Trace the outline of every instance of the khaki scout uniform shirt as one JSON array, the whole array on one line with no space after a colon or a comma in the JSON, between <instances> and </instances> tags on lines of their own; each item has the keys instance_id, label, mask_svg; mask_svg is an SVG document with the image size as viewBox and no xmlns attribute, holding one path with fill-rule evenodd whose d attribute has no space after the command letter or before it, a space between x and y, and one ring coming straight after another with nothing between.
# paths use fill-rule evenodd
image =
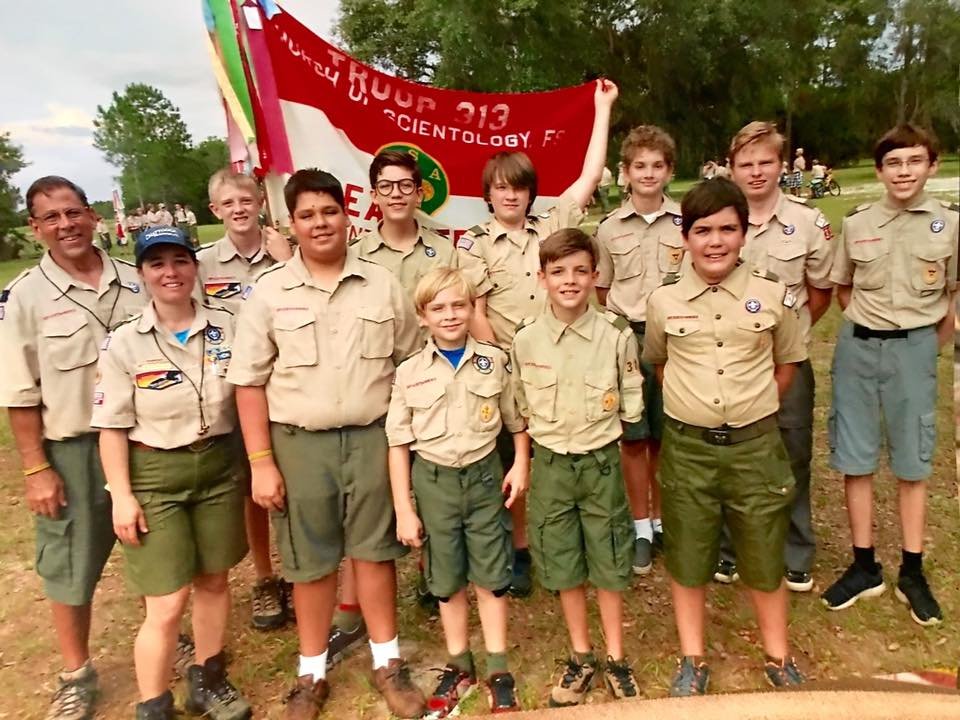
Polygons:
<instances>
[{"instance_id":1,"label":"khaki scout uniform shirt","mask_svg":"<svg viewBox=\"0 0 960 720\"><path fill-rule=\"evenodd\" d=\"M458 368L454 369L449 362L438 350L432 339L428 341L426 347L397 368L386 425L387 438L391 446L408 445L426 460L442 466L462 468L482 459L494 451L497 437L503 424L511 434L524 431L525 423L516 406L506 354L494 346L478 342L468 337L463 357Z\"/></svg>"},{"instance_id":2,"label":"khaki scout uniform shirt","mask_svg":"<svg viewBox=\"0 0 960 720\"><path fill-rule=\"evenodd\" d=\"M117 328L104 343L98 366L99 378L93 396L92 427L129 430L129 439L160 449L170 449L185 446L205 436L214 437L232 432L238 423L233 386L226 382L226 373L232 357L234 315L227 310L195 304L196 314L185 344L181 344L172 333L160 326L152 302L144 310L142 314ZM203 409L203 420L209 428L207 433L201 433L201 401Z\"/></svg>"},{"instance_id":3,"label":"khaki scout uniform shirt","mask_svg":"<svg viewBox=\"0 0 960 720\"><path fill-rule=\"evenodd\" d=\"M438 267L458 267L457 251L449 239L444 238L424 227L418 227L419 237L410 250L403 252L395 249L386 242L381 235L378 228L365 233L357 238L351 247L363 259L380 265L395 275L412 301L417 284L424 275Z\"/></svg>"},{"instance_id":4,"label":"khaki scout uniform shirt","mask_svg":"<svg viewBox=\"0 0 960 720\"><path fill-rule=\"evenodd\" d=\"M49 253L45 253L37 266L24 272L0 294L0 338L4 367L0 377L0 407L41 407L45 439L62 440L90 432L90 419L98 349L110 329L139 312L148 299L134 267L95 248L103 264L99 286L95 288L74 279L55 263Z\"/></svg>"},{"instance_id":5,"label":"khaki scout uniform shirt","mask_svg":"<svg viewBox=\"0 0 960 720\"><path fill-rule=\"evenodd\" d=\"M665 414L679 421L701 427L743 427L778 412L779 400L774 375L774 365L800 362L808 358L797 313L791 306L796 302L782 283L770 279L742 262L718 285L710 286L695 272L684 273L675 283L664 285L652 294L649 302L643 359L651 364L664 365L663 388Z\"/></svg>"},{"instance_id":6,"label":"khaki scout uniform shirt","mask_svg":"<svg viewBox=\"0 0 960 720\"><path fill-rule=\"evenodd\" d=\"M611 310L634 322L645 322L647 297L660 285L667 274L679 272L684 254L680 205L665 196L662 205L653 222L647 222L629 201L609 214L599 225L596 236L599 251L597 288L609 288L606 305Z\"/></svg>"},{"instance_id":7,"label":"khaki scout uniform shirt","mask_svg":"<svg viewBox=\"0 0 960 720\"><path fill-rule=\"evenodd\" d=\"M315 430L368 425L386 415L396 366L420 347L415 313L399 283L388 270L347 253L344 267L334 288L322 288L309 274L298 247L291 259L262 273L241 310L228 381L239 386L265 386L271 421Z\"/></svg>"},{"instance_id":8,"label":"khaki scout uniform shirt","mask_svg":"<svg viewBox=\"0 0 960 720\"><path fill-rule=\"evenodd\" d=\"M837 244L831 279L839 285L852 286L850 301L843 314L848 320L876 330L910 329L938 323L948 312L948 295L957 288L958 221L960 206L945 203L923 195L911 208L899 209L884 201L859 206L844 219L842 237Z\"/></svg>"},{"instance_id":9,"label":"khaki scout uniform shirt","mask_svg":"<svg viewBox=\"0 0 960 720\"><path fill-rule=\"evenodd\" d=\"M258 274L276 263L262 245L250 259L241 255L228 234L219 240L202 248L197 252L198 270L197 291L193 294L197 299L225 307L235 314L239 313L242 299L251 292L254 281Z\"/></svg>"},{"instance_id":10,"label":"khaki scout uniform shirt","mask_svg":"<svg viewBox=\"0 0 960 720\"><path fill-rule=\"evenodd\" d=\"M617 440L622 434L621 422L639 422L643 412L642 376L640 370L636 337L626 322L611 313L602 314L590 306L574 323L567 325L558 320L548 306L542 314L517 332L512 351L513 379L520 413L529 420L529 435L539 444L560 454L585 454Z\"/></svg>"},{"instance_id":11,"label":"khaki scout uniform shirt","mask_svg":"<svg viewBox=\"0 0 960 720\"><path fill-rule=\"evenodd\" d=\"M494 219L473 228L459 239L457 246L460 256L460 265L466 277L475 286L477 296L486 296L487 312L498 345L505 350L509 349L518 325L523 318L538 314L543 309L545 294L538 281L540 243L559 229L578 226L584 214L571 197L560 196L557 206L545 213L527 218L524 228L508 232Z\"/></svg>"},{"instance_id":12,"label":"khaki scout uniform shirt","mask_svg":"<svg viewBox=\"0 0 960 720\"><path fill-rule=\"evenodd\" d=\"M780 200L770 220L762 225L749 224L741 256L754 268L762 272L773 272L779 281L786 285L796 300L794 308L799 312L804 341L810 343L811 317L808 305L809 299L807 284L820 289L830 289L834 285L829 276L832 263L832 233L829 222L819 210L807 205L802 201L780 193Z\"/></svg>"}]
</instances>

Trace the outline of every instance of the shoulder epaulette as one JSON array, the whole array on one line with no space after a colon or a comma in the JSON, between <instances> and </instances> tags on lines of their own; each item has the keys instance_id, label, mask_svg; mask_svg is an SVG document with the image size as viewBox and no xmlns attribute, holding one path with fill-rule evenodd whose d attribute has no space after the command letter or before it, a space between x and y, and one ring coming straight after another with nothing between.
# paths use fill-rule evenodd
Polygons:
<instances>
[{"instance_id":1,"label":"shoulder epaulette","mask_svg":"<svg viewBox=\"0 0 960 720\"><path fill-rule=\"evenodd\" d=\"M850 217L854 215L871 207L872 203L865 203L855 207L846 213L845 217Z\"/></svg>"},{"instance_id":2,"label":"shoulder epaulette","mask_svg":"<svg viewBox=\"0 0 960 720\"><path fill-rule=\"evenodd\" d=\"M752 275L774 282L779 282L779 276L771 271L763 271L756 269L752 271Z\"/></svg>"},{"instance_id":3,"label":"shoulder epaulette","mask_svg":"<svg viewBox=\"0 0 960 720\"><path fill-rule=\"evenodd\" d=\"M468 232L476 236L482 236L487 234L488 232L487 228L481 225L476 225L468 229Z\"/></svg>"},{"instance_id":4,"label":"shoulder epaulette","mask_svg":"<svg viewBox=\"0 0 960 720\"><path fill-rule=\"evenodd\" d=\"M547 211L531 216L531 217L539 219L549 219L551 214L549 211Z\"/></svg>"},{"instance_id":5,"label":"shoulder epaulette","mask_svg":"<svg viewBox=\"0 0 960 720\"><path fill-rule=\"evenodd\" d=\"M951 211L956 212L960 212L960 204L944 200L940 200L941 205Z\"/></svg>"},{"instance_id":6,"label":"shoulder epaulette","mask_svg":"<svg viewBox=\"0 0 960 720\"><path fill-rule=\"evenodd\" d=\"M630 329L630 324L627 318L610 310L605 310L602 316L621 332Z\"/></svg>"},{"instance_id":7,"label":"shoulder epaulette","mask_svg":"<svg viewBox=\"0 0 960 720\"><path fill-rule=\"evenodd\" d=\"M129 324L135 321L139 321L142 317L142 313L137 313L121 321L114 326L110 331L111 334L115 332L121 327L125 325Z\"/></svg>"},{"instance_id":8,"label":"shoulder epaulette","mask_svg":"<svg viewBox=\"0 0 960 720\"><path fill-rule=\"evenodd\" d=\"M677 283L681 279L681 275L678 273L669 273L664 276L660 286L664 286L671 285Z\"/></svg>"},{"instance_id":9,"label":"shoulder epaulette","mask_svg":"<svg viewBox=\"0 0 960 720\"><path fill-rule=\"evenodd\" d=\"M789 195L785 194L784 196L790 201L801 205L808 206L807 199L797 196Z\"/></svg>"},{"instance_id":10,"label":"shoulder epaulette","mask_svg":"<svg viewBox=\"0 0 960 720\"><path fill-rule=\"evenodd\" d=\"M217 243L219 241L212 241L214 242L205 243L200 245L197 249L199 251L208 249L214 247Z\"/></svg>"},{"instance_id":11,"label":"shoulder epaulette","mask_svg":"<svg viewBox=\"0 0 960 720\"><path fill-rule=\"evenodd\" d=\"M534 322L536 318L535 316L529 316L522 319L520 323L515 327L515 332L518 332L525 327L528 326Z\"/></svg>"},{"instance_id":12,"label":"shoulder epaulette","mask_svg":"<svg viewBox=\"0 0 960 720\"><path fill-rule=\"evenodd\" d=\"M111 257L112 260L121 264L127 265L127 266L135 268L136 267L135 263L123 258L119 257Z\"/></svg>"},{"instance_id":13,"label":"shoulder epaulette","mask_svg":"<svg viewBox=\"0 0 960 720\"><path fill-rule=\"evenodd\" d=\"M479 345L486 347L484 348L489 348L494 351L501 353L506 354L500 347L493 343L488 342L479 340L474 341Z\"/></svg>"},{"instance_id":14,"label":"shoulder epaulette","mask_svg":"<svg viewBox=\"0 0 960 720\"><path fill-rule=\"evenodd\" d=\"M279 262L263 270L257 275L255 279L255 283L260 281L263 277L285 266L286 262Z\"/></svg>"},{"instance_id":15,"label":"shoulder epaulette","mask_svg":"<svg viewBox=\"0 0 960 720\"><path fill-rule=\"evenodd\" d=\"M29 268L24 270L10 282L6 286L0 295L0 302L6 302L13 287L30 273L33 268Z\"/></svg>"},{"instance_id":16,"label":"shoulder epaulette","mask_svg":"<svg viewBox=\"0 0 960 720\"><path fill-rule=\"evenodd\" d=\"M219 311L224 312L232 316L236 314L227 308L223 306L205 302L204 307L209 310L215 311Z\"/></svg>"}]
</instances>

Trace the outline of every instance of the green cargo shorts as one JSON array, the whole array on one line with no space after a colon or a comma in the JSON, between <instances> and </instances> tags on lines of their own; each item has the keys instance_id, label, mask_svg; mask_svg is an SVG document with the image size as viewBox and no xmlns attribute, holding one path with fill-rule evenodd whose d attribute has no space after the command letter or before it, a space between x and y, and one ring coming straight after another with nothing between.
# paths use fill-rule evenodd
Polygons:
<instances>
[{"instance_id":1,"label":"green cargo shorts","mask_svg":"<svg viewBox=\"0 0 960 720\"><path fill-rule=\"evenodd\" d=\"M44 581L44 592L49 599L66 605L81 606L90 604L97 584L116 540L113 530L111 501L99 458L98 434L90 433L71 439L43 442L47 459L63 481L67 503L56 520L40 515L35 516L36 544L35 566L38 574Z\"/></svg>"},{"instance_id":2,"label":"green cargo shorts","mask_svg":"<svg viewBox=\"0 0 960 720\"><path fill-rule=\"evenodd\" d=\"M565 590L582 585L588 580L597 588L613 591L624 591L630 584L634 534L633 522L625 493L617 441L584 455L562 455L534 443L531 486L527 502L528 535L534 568L542 585L549 590Z\"/></svg>"},{"instance_id":3,"label":"green cargo shorts","mask_svg":"<svg viewBox=\"0 0 960 720\"><path fill-rule=\"evenodd\" d=\"M387 441L382 421L367 426L311 431L285 424L271 423L270 429L275 460L285 482L286 507L283 513L271 513L285 578L292 582L312 582L336 572L343 557L372 562L393 561L409 552L396 538L396 523L387 466Z\"/></svg>"},{"instance_id":4,"label":"green cargo shorts","mask_svg":"<svg viewBox=\"0 0 960 720\"><path fill-rule=\"evenodd\" d=\"M747 587L766 592L776 590L782 582L784 571L784 546L796 483L779 431L775 429L755 438L731 445L712 445L699 436L678 432L676 421L667 417L660 455L660 475L665 564L674 580L685 587L701 587L709 582L716 568L723 524L727 524L736 556L739 575Z\"/></svg>"},{"instance_id":5,"label":"green cargo shorts","mask_svg":"<svg viewBox=\"0 0 960 720\"><path fill-rule=\"evenodd\" d=\"M170 594L191 583L195 576L225 572L240 562L247 552L242 489L235 442L231 435L212 438L204 449L154 450L132 444L130 451L131 487L144 512L148 532L140 535L140 546L123 545L128 583L136 593L148 596L160 596Z\"/></svg>"},{"instance_id":6,"label":"green cargo shorts","mask_svg":"<svg viewBox=\"0 0 960 720\"><path fill-rule=\"evenodd\" d=\"M664 417L662 388L656 377L655 366L641 361L641 371L643 378L643 390L644 410L640 421L624 423L622 440L627 442L645 440L661 440L663 432ZM639 348L639 355L643 352L644 334L635 327L634 332Z\"/></svg>"},{"instance_id":7,"label":"green cargo shorts","mask_svg":"<svg viewBox=\"0 0 960 720\"><path fill-rule=\"evenodd\" d=\"M467 586L468 582L490 591L505 590L512 578L512 521L501 491L503 475L498 455L495 450L485 458L464 468L451 468L437 465L416 456L412 467L412 483L418 513L424 528L424 574L429 591L437 597L448 598Z\"/></svg>"}]
</instances>

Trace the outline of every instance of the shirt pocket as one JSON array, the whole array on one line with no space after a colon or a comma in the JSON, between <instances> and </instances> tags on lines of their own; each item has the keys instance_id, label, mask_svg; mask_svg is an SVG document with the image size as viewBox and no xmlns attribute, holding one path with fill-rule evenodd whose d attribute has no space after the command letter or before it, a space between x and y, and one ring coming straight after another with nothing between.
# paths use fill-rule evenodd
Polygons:
<instances>
[{"instance_id":1,"label":"shirt pocket","mask_svg":"<svg viewBox=\"0 0 960 720\"><path fill-rule=\"evenodd\" d=\"M411 412L411 428L415 438L419 441L431 440L442 436L446 431L446 403L442 401L446 390L439 382L434 381L412 388L407 388L405 395L406 403Z\"/></svg>"},{"instance_id":2,"label":"shirt pocket","mask_svg":"<svg viewBox=\"0 0 960 720\"><path fill-rule=\"evenodd\" d=\"M881 289L886 283L888 268L889 248L884 240L870 242L854 243L850 245L850 258L855 267L853 275L853 286L862 290L874 290Z\"/></svg>"},{"instance_id":3,"label":"shirt pocket","mask_svg":"<svg viewBox=\"0 0 960 720\"><path fill-rule=\"evenodd\" d=\"M357 308L357 314L361 324L361 357L370 359L390 358L394 350L394 329L395 315L392 306L366 306Z\"/></svg>"},{"instance_id":4,"label":"shirt pocket","mask_svg":"<svg viewBox=\"0 0 960 720\"><path fill-rule=\"evenodd\" d=\"M626 280L642 276L644 272L644 265L642 251L633 234L627 234L610 239L608 246L614 268L614 276L616 280Z\"/></svg>"},{"instance_id":5,"label":"shirt pocket","mask_svg":"<svg viewBox=\"0 0 960 720\"><path fill-rule=\"evenodd\" d=\"M501 422L499 403L502 389L499 383L493 378L484 378L480 380L472 380L466 384L470 429L480 432L488 432L497 430Z\"/></svg>"},{"instance_id":6,"label":"shirt pocket","mask_svg":"<svg viewBox=\"0 0 960 720\"><path fill-rule=\"evenodd\" d=\"M597 421L605 419L616 413L620 405L620 396L616 377L608 373L594 371L586 373L584 378L585 392L586 416L587 421Z\"/></svg>"},{"instance_id":7,"label":"shirt pocket","mask_svg":"<svg viewBox=\"0 0 960 720\"><path fill-rule=\"evenodd\" d=\"M276 341L278 348L278 364L282 367L295 367L316 365L318 361L318 353L316 331L316 318L313 313L308 310L298 310L294 311L285 311L276 315L274 321Z\"/></svg>"},{"instance_id":8,"label":"shirt pocket","mask_svg":"<svg viewBox=\"0 0 960 720\"><path fill-rule=\"evenodd\" d=\"M806 254L805 248L798 243L776 243L768 250L769 256L768 269L777 275L781 282L788 286L794 287L802 284L804 280L804 274Z\"/></svg>"},{"instance_id":9,"label":"shirt pocket","mask_svg":"<svg viewBox=\"0 0 960 720\"><path fill-rule=\"evenodd\" d=\"M88 330L88 318L78 312L67 312L69 313L45 321L42 328L45 350L50 362L56 370L67 371L87 366L96 362L98 354L95 340Z\"/></svg>"},{"instance_id":10,"label":"shirt pocket","mask_svg":"<svg viewBox=\"0 0 960 720\"><path fill-rule=\"evenodd\" d=\"M911 282L913 289L924 295L936 293L938 294L945 288L947 263L951 255L951 246L941 244L927 244L913 249L912 254Z\"/></svg>"},{"instance_id":11,"label":"shirt pocket","mask_svg":"<svg viewBox=\"0 0 960 720\"><path fill-rule=\"evenodd\" d=\"M531 413L549 422L556 422L556 412L558 378L554 369L524 367L521 372L521 378L526 396L529 409Z\"/></svg>"},{"instance_id":12,"label":"shirt pocket","mask_svg":"<svg viewBox=\"0 0 960 720\"><path fill-rule=\"evenodd\" d=\"M750 317L741 319L737 323L738 331L737 335L738 345L747 350L771 351L773 344L773 330L776 324L776 319L772 314L763 313Z\"/></svg>"},{"instance_id":13,"label":"shirt pocket","mask_svg":"<svg viewBox=\"0 0 960 720\"><path fill-rule=\"evenodd\" d=\"M682 339L695 334L700 331L701 327L699 318L669 319L665 321L664 328L666 335L675 339Z\"/></svg>"},{"instance_id":14,"label":"shirt pocket","mask_svg":"<svg viewBox=\"0 0 960 720\"><path fill-rule=\"evenodd\" d=\"M682 264L684 252L682 239L679 238L661 237L658 243L658 264L660 272L664 275L679 272Z\"/></svg>"}]
</instances>

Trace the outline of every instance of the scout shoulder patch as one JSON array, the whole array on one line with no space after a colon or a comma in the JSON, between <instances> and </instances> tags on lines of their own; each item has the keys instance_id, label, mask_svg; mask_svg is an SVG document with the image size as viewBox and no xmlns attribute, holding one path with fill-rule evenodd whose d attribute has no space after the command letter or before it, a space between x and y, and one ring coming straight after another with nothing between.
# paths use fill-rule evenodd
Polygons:
<instances>
[{"instance_id":1,"label":"scout shoulder patch","mask_svg":"<svg viewBox=\"0 0 960 720\"><path fill-rule=\"evenodd\" d=\"M774 282L779 282L779 276L774 273L770 271L763 271L755 269L752 272L753 275L760 278Z\"/></svg>"},{"instance_id":2,"label":"scout shoulder patch","mask_svg":"<svg viewBox=\"0 0 960 720\"><path fill-rule=\"evenodd\" d=\"M623 332L631 327L627 318L610 310L606 310L603 314L603 317L621 332Z\"/></svg>"},{"instance_id":3,"label":"scout shoulder patch","mask_svg":"<svg viewBox=\"0 0 960 720\"><path fill-rule=\"evenodd\" d=\"M871 207L873 203L863 203L863 204L856 206L846 213L845 217L850 217Z\"/></svg>"}]
</instances>

